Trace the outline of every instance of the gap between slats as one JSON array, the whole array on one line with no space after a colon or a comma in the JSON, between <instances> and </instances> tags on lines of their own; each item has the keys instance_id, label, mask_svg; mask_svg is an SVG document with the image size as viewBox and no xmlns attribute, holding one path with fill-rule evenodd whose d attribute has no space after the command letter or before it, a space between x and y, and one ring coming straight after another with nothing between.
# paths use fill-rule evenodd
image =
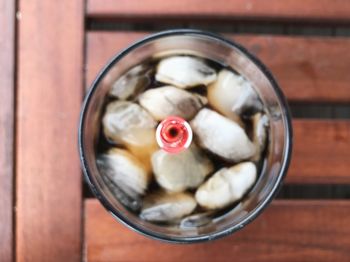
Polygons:
<instances>
[{"instance_id":1,"label":"gap between slats","mask_svg":"<svg viewBox=\"0 0 350 262\"><path fill-rule=\"evenodd\" d=\"M158 23L153 20L151 21L142 21L144 20L130 22L126 21L102 20L91 18L87 18L86 23L86 31L113 31L156 32L164 30L183 28L205 30L205 31L238 34L274 35L280 35L301 36L306 37L315 36L350 37L350 27L346 25L331 24L323 23L299 23L287 22L255 21L246 21L238 20L233 23L209 21L188 21L184 20L164 21Z\"/></svg>"}]
</instances>

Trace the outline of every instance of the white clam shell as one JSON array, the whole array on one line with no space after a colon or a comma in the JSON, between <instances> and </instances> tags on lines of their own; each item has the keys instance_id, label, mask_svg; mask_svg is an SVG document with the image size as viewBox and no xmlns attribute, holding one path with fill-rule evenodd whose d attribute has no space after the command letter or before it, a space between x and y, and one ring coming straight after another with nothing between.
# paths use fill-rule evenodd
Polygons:
<instances>
[{"instance_id":1,"label":"white clam shell","mask_svg":"<svg viewBox=\"0 0 350 262\"><path fill-rule=\"evenodd\" d=\"M139 65L134 67L115 81L112 85L112 87L109 93L112 96L120 99L125 100L133 96L137 93L141 91L149 85L151 81L150 78L150 70L143 65Z\"/></svg>"},{"instance_id":2,"label":"white clam shell","mask_svg":"<svg viewBox=\"0 0 350 262\"><path fill-rule=\"evenodd\" d=\"M213 211L210 211L208 212L193 214L189 216L183 218L180 222L180 228L185 228L183 229L190 228L196 228L212 223L213 219L212 217L213 215Z\"/></svg>"},{"instance_id":3,"label":"white clam shell","mask_svg":"<svg viewBox=\"0 0 350 262\"><path fill-rule=\"evenodd\" d=\"M97 164L100 171L102 175L107 176L110 180L130 197L135 198L145 193L148 184L150 180L150 176L147 172L143 164L135 157L127 151L122 149L113 148L106 153L99 156L97 160Z\"/></svg>"},{"instance_id":4,"label":"white clam shell","mask_svg":"<svg viewBox=\"0 0 350 262\"><path fill-rule=\"evenodd\" d=\"M264 114L260 113L256 113L252 118L253 126L253 141L255 145L256 149L256 152L252 159L254 161L258 161L261 157L261 155L264 150L266 146L267 140L269 121L268 116Z\"/></svg>"},{"instance_id":5,"label":"white clam shell","mask_svg":"<svg viewBox=\"0 0 350 262\"><path fill-rule=\"evenodd\" d=\"M164 119L169 116L178 116L183 118L187 120L191 119L205 103L205 99L199 96L172 86L166 86L162 87L148 90L140 95L139 99L140 105L146 109L153 117L155 119L160 121Z\"/></svg>"},{"instance_id":6,"label":"white clam shell","mask_svg":"<svg viewBox=\"0 0 350 262\"><path fill-rule=\"evenodd\" d=\"M145 197L142 210L140 214L140 217L145 220L151 221L164 222L173 221L181 218L193 212L197 204L194 198L191 194L187 193L173 193L158 192L149 195Z\"/></svg>"},{"instance_id":7,"label":"white clam shell","mask_svg":"<svg viewBox=\"0 0 350 262\"><path fill-rule=\"evenodd\" d=\"M164 59L159 62L157 69L156 75L155 77L157 81L168 84L173 85L180 88L187 88L199 85L207 85L211 83L216 79L217 75L215 70L210 67L201 59L188 56L173 56Z\"/></svg>"},{"instance_id":8,"label":"white clam shell","mask_svg":"<svg viewBox=\"0 0 350 262\"><path fill-rule=\"evenodd\" d=\"M175 154L168 153L163 150L159 150L152 155L152 165L156 180L161 187L171 192L178 192L183 191L189 188L194 188L200 185L204 180L207 175L213 171L213 166L211 162L198 148L191 144L191 147L179 153Z\"/></svg>"},{"instance_id":9,"label":"white clam shell","mask_svg":"<svg viewBox=\"0 0 350 262\"><path fill-rule=\"evenodd\" d=\"M254 184L256 180L257 174L256 166L251 162L244 162L234 166L230 168L223 168L216 172L211 178L198 188L195 195L196 201L203 207L209 209L218 209L223 208L241 199L244 195Z\"/></svg>"},{"instance_id":10,"label":"white clam shell","mask_svg":"<svg viewBox=\"0 0 350 262\"><path fill-rule=\"evenodd\" d=\"M193 130L199 141L200 145L217 155L229 160L236 162L247 159L254 155L256 150L254 144L249 139L243 128L233 121L209 109L203 108L199 112L190 123Z\"/></svg>"},{"instance_id":11,"label":"white clam shell","mask_svg":"<svg viewBox=\"0 0 350 262\"><path fill-rule=\"evenodd\" d=\"M209 104L215 109L224 115L232 119L237 121L237 120L244 110L248 109L261 110L262 108L262 104L256 92L249 81L248 81L243 77L234 73L234 72L225 69L219 72L217 80L208 87L208 96Z\"/></svg>"},{"instance_id":12,"label":"white clam shell","mask_svg":"<svg viewBox=\"0 0 350 262\"><path fill-rule=\"evenodd\" d=\"M116 101L109 104L104 115L102 120L104 133L106 137L116 143L123 143L124 141L123 136L128 132L132 130L144 129L148 129L155 128L157 123L142 107L137 104L131 102L125 101Z\"/></svg>"},{"instance_id":13,"label":"white clam shell","mask_svg":"<svg viewBox=\"0 0 350 262\"><path fill-rule=\"evenodd\" d=\"M142 202L141 197L135 196L130 196L125 193L122 188L117 185L106 175L101 175L102 178L111 192L124 206L135 212L139 212L140 208L141 210ZM100 163L99 166L103 171L103 164ZM102 170L101 173L103 172Z\"/></svg>"},{"instance_id":14,"label":"white clam shell","mask_svg":"<svg viewBox=\"0 0 350 262\"><path fill-rule=\"evenodd\" d=\"M155 128L149 129L133 129L122 133L123 143L129 151L141 161L149 172L151 172L151 157L154 152L159 149L156 139Z\"/></svg>"}]
</instances>

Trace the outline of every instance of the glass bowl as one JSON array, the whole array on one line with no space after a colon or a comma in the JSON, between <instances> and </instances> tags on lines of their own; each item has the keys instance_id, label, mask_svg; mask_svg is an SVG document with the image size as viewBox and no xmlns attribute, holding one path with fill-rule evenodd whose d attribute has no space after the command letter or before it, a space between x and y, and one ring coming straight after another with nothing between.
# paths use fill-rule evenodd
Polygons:
<instances>
[{"instance_id":1,"label":"glass bowl","mask_svg":"<svg viewBox=\"0 0 350 262\"><path fill-rule=\"evenodd\" d=\"M259 215L268 205L276 194L287 171L291 156L292 144L292 129L291 118L287 103L277 83L268 69L255 57L240 45L212 33L195 30L180 29L161 32L149 36L133 44L115 56L111 60L102 70L92 84L91 88L86 97L82 109L79 130L79 147L82 166L86 180L94 194L108 211L118 220L130 228L149 237L170 242L188 243L212 240L229 234L241 229ZM209 224L201 227L183 228L157 225L143 220L133 213L127 210L113 195L101 177L96 165L96 156L95 152L100 130L100 123L104 98L108 94L111 84L129 69L154 56L171 54L181 52L201 56L231 67L250 81L258 93L265 107L270 119L270 133L266 161L255 185L240 203L224 215L215 219Z\"/></svg>"}]
</instances>

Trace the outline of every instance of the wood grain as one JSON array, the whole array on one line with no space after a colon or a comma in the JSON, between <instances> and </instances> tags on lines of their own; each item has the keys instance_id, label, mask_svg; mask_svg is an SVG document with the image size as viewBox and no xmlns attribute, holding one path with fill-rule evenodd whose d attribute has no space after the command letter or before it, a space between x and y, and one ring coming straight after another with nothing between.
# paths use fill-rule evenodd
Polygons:
<instances>
[{"instance_id":1,"label":"wood grain","mask_svg":"<svg viewBox=\"0 0 350 262\"><path fill-rule=\"evenodd\" d=\"M242 19L260 19L272 21L284 21L289 20L293 21L334 22L350 22L350 7L347 0L306 0L302 1L294 0L283 0L285 1L273 0L264 1L256 0L238 0L234 1L218 0L214 1L208 0L187 0L173 1L151 0L144 0L141 5L138 1L120 0L88 0L87 13L89 17L105 17L122 18L130 20L133 19L147 18L151 20L158 18L168 19L173 18L184 20L207 19L222 19L227 20Z\"/></svg>"},{"instance_id":2,"label":"wood grain","mask_svg":"<svg viewBox=\"0 0 350 262\"><path fill-rule=\"evenodd\" d=\"M287 178L287 182L294 183L350 183L350 121L330 120L294 120L293 124L294 138L294 145L291 165Z\"/></svg>"},{"instance_id":3,"label":"wood grain","mask_svg":"<svg viewBox=\"0 0 350 262\"><path fill-rule=\"evenodd\" d=\"M350 39L345 38L293 37L271 36L256 36L228 35L229 38L233 39L242 44L255 54L269 67L280 84L284 92L290 101L337 102L350 102L350 76L349 72L350 64ZM87 39L87 55L86 82L89 86L97 73L108 60L118 52L133 42L144 37L147 33L123 32L89 32Z\"/></svg>"},{"instance_id":4,"label":"wood grain","mask_svg":"<svg viewBox=\"0 0 350 262\"><path fill-rule=\"evenodd\" d=\"M17 205L16 236L17 244L16 255L17 261L81 261L82 214L81 189L81 176L77 146L77 126L82 96L83 46L84 15L83 0L74 1L66 0L59 1L19 0L19 7L22 16L19 21L18 72L17 157Z\"/></svg>"},{"instance_id":5,"label":"wood grain","mask_svg":"<svg viewBox=\"0 0 350 262\"><path fill-rule=\"evenodd\" d=\"M0 261L12 261L13 255L13 184L14 170L13 165L14 129L14 81L15 77L14 73L15 65L15 0L0 0L0 27L1 31L0 44Z\"/></svg>"},{"instance_id":6,"label":"wood grain","mask_svg":"<svg viewBox=\"0 0 350 262\"><path fill-rule=\"evenodd\" d=\"M85 201L86 219L85 227L87 261L92 262L117 261L237 261L294 261L350 261L350 230L348 223L350 216L350 201L285 201L277 200L260 216L245 228L238 232L228 237L212 242L200 244L184 245L167 244L151 240L134 232L115 221L111 215L106 212L97 200L92 199Z\"/></svg>"}]
</instances>

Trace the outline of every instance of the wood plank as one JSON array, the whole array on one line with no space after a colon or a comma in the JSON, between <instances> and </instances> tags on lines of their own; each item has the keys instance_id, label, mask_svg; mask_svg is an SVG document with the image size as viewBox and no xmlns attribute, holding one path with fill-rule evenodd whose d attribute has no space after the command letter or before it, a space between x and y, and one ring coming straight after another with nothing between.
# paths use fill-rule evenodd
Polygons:
<instances>
[{"instance_id":1,"label":"wood plank","mask_svg":"<svg viewBox=\"0 0 350 262\"><path fill-rule=\"evenodd\" d=\"M284 21L289 20L294 21L310 21L317 22L321 21L336 22L350 22L350 7L347 0L303 0L305 1L289 0L282 1L276 0L263 1L255 0L238 0L234 1L218 0L214 1L208 0L167 1L155 0L144 0L141 5L138 1L118 0L88 0L87 13L89 17L99 18L104 17L109 17L132 20L137 19L149 19L153 21L158 18L169 19L174 18L183 20L206 19L219 19L223 20L246 19L259 19L273 21Z\"/></svg>"},{"instance_id":2,"label":"wood plank","mask_svg":"<svg viewBox=\"0 0 350 262\"><path fill-rule=\"evenodd\" d=\"M255 54L269 67L279 82L284 92L290 101L337 102L350 102L350 74L348 73L350 66L350 54L348 51L350 47L350 39L344 38L306 37L262 36L256 36L228 35L229 38L233 38L238 42L247 47L251 52ZM146 35L146 33L118 32L89 32L87 39L87 73L86 82L89 86L97 73L108 60L115 54L130 44Z\"/></svg>"},{"instance_id":3,"label":"wood plank","mask_svg":"<svg viewBox=\"0 0 350 262\"><path fill-rule=\"evenodd\" d=\"M308 183L313 184L337 184L350 183L350 164L348 160L350 157L350 121L334 120L314 120L310 119L306 120L298 119L293 120L294 142L292 159L285 183L302 184Z\"/></svg>"},{"instance_id":4,"label":"wood plank","mask_svg":"<svg viewBox=\"0 0 350 262\"><path fill-rule=\"evenodd\" d=\"M142 236L128 229L113 219L111 215L106 212L97 200L93 199L85 201L86 219L85 228L87 260L91 262L118 261L168 261L287 261L315 261L350 261L350 230L348 223L350 216L350 201L298 201L276 200L263 214L241 231L222 239L213 242L191 245L177 245L158 242Z\"/></svg>"},{"instance_id":5,"label":"wood plank","mask_svg":"<svg viewBox=\"0 0 350 262\"><path fill-rule=\"evenodd\" d=\"M13 257L13 184L14 170L13 165L14 129L14 81L15 77L14 73L15 63L15 0L0 0L0 26L1 30L0 45L0 261L12 261Z\"/></svg>"},{"instance_id":6,"label":"wood plank","mask_svg":"<svg viewBox=\"0 0 350 262\"><path fill-rule=\"evenodd\" d=\"M147 33L131 32L87 32L86 53L86 81L86 86L87 90L92 83L97 74L108 61L116 54L134 42L138 40L147 35Z\"/></svg>"},{"instance_id":7,"label":"wood plank","mask_svg":"<svg viewBox=\"0 0 350 262\"><path fill-rule=\"evenodd\" d=\"M286 182L295 183L350 183L350 121L330 120L294 120L293 124L294 138L294 145L292 159Z\"/></svg>"},{"instance_id":8,"label":"wood plank","mask_svg":"<svg viewBox=\"0 0 350 262\"><path fill-rule=\"evenodd\" d=\"M19 23L18 85L17 144L17 207L16 238L17 242L16 257L18 261L81 261L81 255L82 216L81 186L81 176L77 145L77 129L83 86L82 82L83 58L84 0L75 1L65 0L60 1L20 0L19 5L21 16Z\"/></svg>"}]
</instances>

